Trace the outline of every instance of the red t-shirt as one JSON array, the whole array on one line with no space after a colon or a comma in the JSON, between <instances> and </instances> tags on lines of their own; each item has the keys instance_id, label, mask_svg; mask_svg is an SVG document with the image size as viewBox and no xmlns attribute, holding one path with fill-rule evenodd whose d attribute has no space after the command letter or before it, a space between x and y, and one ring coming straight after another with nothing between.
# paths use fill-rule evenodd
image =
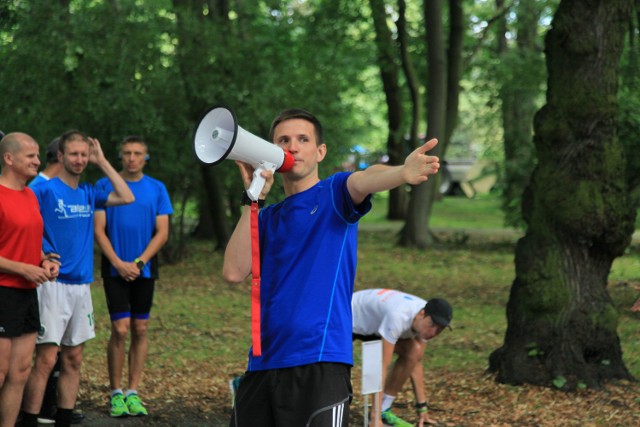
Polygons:
<instances>
[{"instance_id":1,"label":"red t-shirt","mask_svg":"<svg viewBox=\"0 0 640 427\"><path fill-rule=\"evenodd\" d=\"M26 187L21 191L13 190L0 184L0 256L7 259L39 266L41 258L43 230L43 221L39 209L38 201L30 188ZM0 271L0 286L24 289L31 289L36 287L35 283L29 281L21 276Z\"/></svg>"}]
</instances>

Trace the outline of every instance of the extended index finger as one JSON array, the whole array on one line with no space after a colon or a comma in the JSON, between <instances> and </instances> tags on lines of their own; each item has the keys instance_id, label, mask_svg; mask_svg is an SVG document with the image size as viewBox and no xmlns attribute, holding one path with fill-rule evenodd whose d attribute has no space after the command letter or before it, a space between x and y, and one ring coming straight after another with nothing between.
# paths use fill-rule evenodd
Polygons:
<instances>
[{"instance_id":1,"label":"extended index finger","mask_svg":"<svg viewBox=\"0 0 640 427\"><path fill-rule=\"evenodd\" d=\"M425 154L436 146L438 142L437 138L432 138L432 139L426 142L421 146L417 149L421 154Z\"/></svg>"}]
</instances>

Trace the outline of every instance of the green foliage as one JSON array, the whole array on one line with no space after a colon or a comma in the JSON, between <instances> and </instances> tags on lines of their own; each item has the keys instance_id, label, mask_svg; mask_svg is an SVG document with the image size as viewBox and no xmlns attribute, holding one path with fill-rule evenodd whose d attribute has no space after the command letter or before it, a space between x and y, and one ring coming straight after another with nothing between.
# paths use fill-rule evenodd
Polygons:
<instances>
[{"instance_id":1,"label":"green foliage","mask_svg":"<svg viewBox=\"0 0 640 427\"><path fill-rule=\"evenodd\" d=\"M558 389L562 389L567 383L567 382L566 378L562 376L557 376L552 382L555 388L556 387Z\"/></svg>"},{"instance_id":2,"label":"green foliage","mask_svg":"<svg viewBox=\"0 0 640 427\"><path fill-rule=\"evenodd\" d=\"M545 352L539 348L537 343L533 342L529 344L526 347L528 351L527 355L530 357L535 357L542 356L546 353Z\"/></svg>"}]
</instances>

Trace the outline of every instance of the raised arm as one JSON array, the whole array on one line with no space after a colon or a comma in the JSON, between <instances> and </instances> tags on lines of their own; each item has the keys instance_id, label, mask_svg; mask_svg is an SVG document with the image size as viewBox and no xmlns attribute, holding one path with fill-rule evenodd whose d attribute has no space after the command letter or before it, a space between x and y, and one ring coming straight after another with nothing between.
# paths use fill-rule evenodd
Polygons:
<instances>
[{"instance_id":1,"label":"raised arm","mask_svg":"<svg viewBox=\"0 0 640 427\"><path fill-rule=\"evenodd\" d=\"M105 157L99 141L94 138L89 138L90 146L90 152L89 161L99 167L105 175L110 181L114 189L109 195L106 206L114 206L132 203L134 200L134 196L129 187L124 180L113 167Z\"/></svg>"},{"instance_id":2,"label":"raised arm","mask_svg":"<svg viewBox=\"0 0 640 427\"><path fill-rule=\"evenodd\" d=\"M438 157L430 156L427 153L438 143L437 139L431 139L408 155L403 165L396 166L380 165L373 165L362 171L355 172L348 178L347 185L350 194L354 203L357 204L361 203L369 194L392 189L404 184L410 184L415 185L426 181L430 175L437 173L440 166Z\"/></svg>"}]
</instances>

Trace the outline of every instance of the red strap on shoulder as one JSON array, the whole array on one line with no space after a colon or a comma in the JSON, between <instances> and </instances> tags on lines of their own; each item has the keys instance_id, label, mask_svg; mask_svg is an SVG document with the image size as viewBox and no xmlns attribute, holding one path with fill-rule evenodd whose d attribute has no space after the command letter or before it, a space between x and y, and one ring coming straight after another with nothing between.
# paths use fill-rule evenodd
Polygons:
<instances>
[{"instance_id":1,"label":"red strap on shoulder","mask_svg":"<svg viewBox=\"0 0 640 427\"><path fill-rule=\"evenodd\" d=\"M251 202L251 215L250 219L252 247L252 271L251 294L251 324L252 346L254 356L261 356L261 334L260 321L261 313L260 290L260 273L261 269L260 262L259 233L258 235L258 215L259 207L257 201Z\"/></svg>"}]
</instances>

